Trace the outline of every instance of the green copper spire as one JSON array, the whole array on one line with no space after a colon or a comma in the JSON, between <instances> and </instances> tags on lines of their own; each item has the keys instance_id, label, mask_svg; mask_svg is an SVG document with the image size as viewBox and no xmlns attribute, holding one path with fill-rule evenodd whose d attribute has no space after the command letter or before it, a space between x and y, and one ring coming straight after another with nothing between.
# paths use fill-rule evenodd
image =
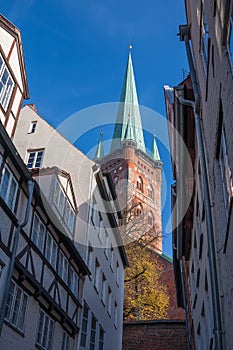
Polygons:
<instances>
[{"instance_id":1,"label":"green copper spire","mask_svg":"<svg viewBox=\"0 0 233 350\"><path fill-rule=\"evenodd\" d=\"M102 159L104 156L104 149L103 145L102 138L103 133L101 129L100 134L100 135L96 151L95 156L94 160L95 158L95 160Z\"/></svg>"},{"instance_id":2,"label":"green copper spire","mask_svg":"<svg viewBox=\"0 0 233 350\"><path fill-rule=\"evenodd\" d=\"M156 141L156 137L154 134L152 149L151 154L151 158L156 161L160 161L160 157Z\"/></svg>"},{"instance_id":3,"label":"green copper spire","mask_svg":"<svg viewBox=\"0 0 233 350\"><path fill-rule=\"evenodd\" d=\"M134 75L132 60L131 56L131 52L129 51L128 61L125 75L121 94L116 123L115 125L112 143L111 146L111 152L117 149L121 149L121 141L128 138L128 130L126 134L127 127L129 131L131 139L135 141L137 145L137 148L141 150L146 153L143 133L141 119L140 110L138 102L137 93ZM129 122L131 125L128 126Z\"/></svg>"}]
</instances>

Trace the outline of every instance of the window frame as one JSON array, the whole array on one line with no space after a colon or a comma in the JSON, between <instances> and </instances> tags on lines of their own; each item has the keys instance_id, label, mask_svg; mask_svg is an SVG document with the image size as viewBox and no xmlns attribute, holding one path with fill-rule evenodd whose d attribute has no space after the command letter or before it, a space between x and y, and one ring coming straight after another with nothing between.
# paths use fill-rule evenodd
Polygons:
<instances>
[{"instance_id":1,"label":"window frame","mask_svg":"<svg viewBox=\"0 0 233 350\"><path fill-rule=\"evenodd\" d=\"M88 338L88 333L89 315L89 308L85 302L84 304L82 316L82 322L81 333L80 346L84 348L86 348L86 346Z\"/></svg>"},{"instance_id":2,"label":"window frame","mask_svg":"<svg viewBox=\"0 0 233 350\"><path fill-rule=\"evenodd\" d=\"M45 225L37 213L38 212L34 212L33 219L32 227L31 232L31 239L32 241L35 245L41 252L42 253L44 253L44 249L46 236L46 227ZM35 226L35 220L38 220L39 229L40 230L36 231ZM42 236L43 234L42 241L41 238L41 229L43 226L43 231ZM34 233L34 231L35 229L36 233ZM39 243L41 240L41 244L39 244Z\"/></svg>"},{"instance_id":3,"label":"window frame","mask_svg":"<svg viewBox=\"0 0 233 350\"><path fill-rule=\"evenodd\" d=\"M42 309L40 309L39 314L38 324L37 328L36 343L38 346L44 350L52 350L53 337L55 325L55 321ZM45 340L45 331L47 327L46 336L49 335ZM40 331L41 325L42 323L42 328L40 333ZM45 346L44 343L44 339L45 341ZM41 337L40 335L41 333Z\"/></svg>"},{"instance_id":4,"label":"window frame","mask_svg":"<svg viewBox=\"0 0 233 350\"><path fill-rule=\"evenodd\" d=\"M92 312L91 317L92 315L91 320L90 337L89 345L89 349L91 350L95 350L96 346L96 340L97 320Z\"/></svg>"},{"instance_id":5,"label":"window frame","mask_svg":"<svg viewBox=\"0 0 233 350\"><path fill-rule=\"evenodd\" d=\"M0 90L0 104L4 111L5 112L6 112L9 106L11 99L12 98L15 85L15 82L11 73L2 54L0 52L0 86L2 86L2 88ZM8 76L5 83L2 82L5 73L9 74L8 75ZM8 85L9 80L11 80L12 84L11 85Z\"/></svg>"},{"instance_id":6,"label":"window frame","mask_svg":"<svg viewBox=\"0 0 233 350\"><path fill-rule=\"evenodd\" d=\"M8 295L7 304L5 312L5 320L11 325L18 330L23 333L25 332L25 324L29 300L29 296L22 288L18 286L16 282L12 280L11 283L10 290ZM17 301L18 292L20 292L20 298L18 302ZM22 319L22 326L19 325L20 319L21 317ZM24 303L23 299L24 301L25 299L25 305ZM14 320L14 316L15 318L16 316L15 321ZM24 310L21 309L24 308ZM16 307L16 312L15 310ZM23 312L23 317L22 315Z\"/></svg>"},{"instance_id":7,"label":"window frame","mask_svg":"<svg viewBox=\"0 0 233 350\"><path fill-rule=\"evenodd\" d=\"M15 212L15 207L16 199L19 187L18 182L15 176L7 164L5 163L3 167L2 172L0 186L0 195L3 200L11 210L13 212ZM9 173L7 181L7 184L4 184L4 181L6 172L8 172ZM13 197L11 193L12 186L13 181L15 186ZM6 189L4 191L4 186Z\"/></svg>"},{"instance_id":8,"label":"window frame","mask_svg":"<svg viewBox=\"0 0 233 350\"><path fill-rule=\"evenodd\" d=\"M58 248L58 246L55 240L51 234L51 233L47 231L46 239L45 252L45 257L52 267L56 270L57 264ZM51 242L49 244L49 240L50 238ZM49 254L47 253L48 251L49 253ZM55 251L55 255L54 253Z\"/></svg>"},{"instance_id":9,"label":"window frame","mask_svg":"<svg viewBox=\"0 0 233 350\"><path fill-rule=\"evenodd\" d=\"M45 149L38 149L34 150L28 150L27 153L27 163L26 165L28 169L40 169L42 166L44 155ZM41 153L40 155L38 154ZM34 154L33 156L31 155Z\"/></svg>"},{"instance_id":10,"label":"window frame","mask_svg":"<svg viewBox=\"0 0 233 350\"><path fill-rule=\"evenodd\" d=\"M228 28L227 35L227 49L229 56L230 64L232 72L233 74L233 4L231 4L231 6L229 14Z\"/></svg>"}]
</instances>

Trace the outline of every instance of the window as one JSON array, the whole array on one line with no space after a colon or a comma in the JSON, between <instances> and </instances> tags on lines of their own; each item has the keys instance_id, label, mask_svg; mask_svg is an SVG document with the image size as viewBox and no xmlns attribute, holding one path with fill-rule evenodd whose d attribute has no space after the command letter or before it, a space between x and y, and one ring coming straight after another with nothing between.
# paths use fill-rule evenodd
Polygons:
<instances>
[{"instance_id":1,"label":"window","mask_svg":"<svg viewBox=\"0 0 233 350\"><path fill-rule=\"evenodd\" d=\"M59 213L63 219L63 220L65 224L72 233L74 229L75 219L75 214L73 209L69 201L58 180L56 180L55 185L54 195L53 199L57 209L58 209Z\"/></svg>"},{"instance_id":2,"label":"window","mask_svg":"<svg viewBox=\"0 0 233 350\"><path fill-rule=\"evenodd\" d=\"M42 253L44 251L44 247L45 237L46 231L45 226L40 219L36 213L34 215L32 230L31 238L34 243L39 249Z\"/></svg>"},{"instance_id":3,"label":"window","mask_svg":"<svg viewBox=\"0 0 233 350\"><path fill-rule=\"evenodd\" d=\"M37 123L37 121L32 121L30 124L29 133L34 133L36 129Z\"/></svg>"},{"instance_id":4,"label":"window","mask_svg":"<svg viewBox=\"0 0 233 350\"><path fill-rule=\"evenodd\" d=\"M14 86L15 85L12 77L6 65L2 56L0 54L0 103L4 110L5 112L7 109L9 104L10 98L11 98Z\"/></svg>"},{"instance_id":5,"label":"window","mask_svg":"<svg viewBox=\"0 0 233 350\"><path fill-rule=\"evenodd\" d=\"M99 211L99 216L98 231L99 229L98 237L100 241L101 244L103 244L104 238L104 234L103 219L101 214Z\"/></svg>"},{"instance_id":6,"label":"window","mask_svg":"<svg viewBox=\"0 0 233 350\"><path fill-rule=\"evenodd\" d=\"M100 275L100 265L97 259L96 259L95 263L94 278L94 285L97 290L98 291L99 291Z\"/></svg>"},{"instance_id":7,"label":"window","mask_svg":"<svg viewBox=\"0 0 233 350\"><path fill-rule=\"evenodd\" d=\"M114 307L114 324L116 328L118 324L118 306L116 301L115 300Z\"/></svg>"},{"instance_id":8,"label":"window","mask_svg":"<svg viewBox=\"0 0 233 350\"><path fill-rule=\"evenodd\" d=\"M92 271L92 256L93 248L89 243L88 247L87 256L87 264L88 268Z\"/></svg>"},{"instance_id":9,"label":"window","mask_svg":"<svg viewBox=\"0 0 233 350\"><path fill-rule=\"evenodd\" d=\"M46 231L45 226L41 220L35 212L34 216L32 230L31 238L34 243L40 250L42 252L44 251L44 247L45 237Z\"/></svg>"},{"instance_id":10,"label":"window","mask_svg":"<svg viewBox=\"0 0 233 350\"><path fill-rule=\"evenodd\" d=\"M102 327L100 325L99 328L99 350L103 350L104 348L104 331Z\"/></svg>"},{"instance_id":11,"label":"window","mask_svg":"<svg viewBox=\"0 0 233 350\"><path fill-rule=\"evenodd\" d=\"M104 251L106 258L108 258L108 254L109 244L109 238L106 228L105 230L105 240L104 247Z\"/></svg>"},{"instance_id":12,"label":"window","mask_svg":"<svg viewBox=\"0 0 233 350\"><path fill-rule=\"evenodd\" d=\"M86 304L85 303L83 310L82 326L81 335L81 346L85 348L86 348L87 337L88 327L88 318L89 310Z\"/></svg>"},{"instance_id":13,"label":"window","mask_svg":"<svg viewBox=\"0 0 233 350\"><path fill-rule=\"evenodd\" d=\"M149 211L148 214L147 219L147 223L148 225L153 226L153 215L151 211Z\"/></svg>"},{"instance_id":14,"label":"window","mask_svg":"<svg viewBox=\"0 0 233 350\"><path fill-rule=\"evenodd\" d=\"M94 195L92 200L91 207L91 216L90 218L92 223L95 228L96 226L96 218L97 212L95 208L97 203L95 198Z\"/></svg>"},{"instance_id":15,"label":"window","mask_svg":"<svg viewBox=\"0 0 233 350\"><path fill-rule=\"evenodd\" d=\"M138 217L142 215L143 209L142 205L140 204L139 204L136 209L136 216Z\"/></svg>"},{"instance_id":16,"label":"window","mask_svg":"<svg viewBox=\"0 0 233 350\"><path fill-rule=\"evenodd\" d=\"M0 258L0 279L2 274L2 273L5 266L5 264Z\"/></svg>"},{"instance_id":17,"label":"window","mask_svg":"<svg viewBox=\"0 0 233 350\"><path fill-rule=\"evenodd\" d=\"M208 55L208 51L209 33L208 24L207 22L205 13L203 12L202 16L201 29L201 44L200 42L201 50L201 54L204 70L206 75L207 71Z\"/></svg>"},{"instance_id":18,"label":"window","mask_svg":"<svg viewBox=\"0 0 233 350\"><path fill-rule=\"evenodd\" d=\"M47 233L47 237L45 249L45 256L48 261L53 267L55 270L56 268L57 256L57 252L58 248L56 243L55 241L50 234L51 233Z\"/></svg>"},{"instance_id":19,"label":"window","mask_svg":"<svg viewBox=\"0 0 233 350\"><path fill-rule=\"evenodd\" d=\"M44 150L38 150L36 151L32 151L28 152L27 168L31 169L34 168L40 168L42 164L43 154L44 154Z\"/></svg>"},{"instance_id":20,"label":"window","mask_svg":"<svg viewBox=\"0 0 233 350\"><path fill-rule=\"evenodd\" d=\"M70 272L69 287L75 296L78 296L79 280L79 278L77 274L71 266L70 268Z\"/></svg>"},{"instance_id":21,"label":"window","mask_svg":"<svg viewBox=\"0 0 233 350\"><path fill-rule=\"evenodd\" d=\"M14 281L11 281L11 284L7 302L5 315L5 319L14 326L21 331L24 332L26 314L28 303L29 298L27 294L18 286L16 284Z\"/></svg>"},{"instance_id":22,"label":"window","mask_svg":"<svg viewBox=\"0 0 233 350\"><path fill-rule=\"evenodd\" d=\"M112 245L111 244L110 255L109 259L110 261L110 266L113 271L114 263L114 250Z\"/></svg>"},{"instance_id":23,"label":"window","mask_svg":"<svg viewBox=\"0 0 233 350\"><path fill-rule=\"evenodd\" d=\"M2 174L2 176L0 188L0 194L2 198L12 211L14 211L14 209L16 198L18 187L17 181L16 180L13 174L7 166L5 164Z\"/></svg>"},{"instance_id":24,"label":"window","mask_svg":"<svg viewBox=\"0 0 233 350\"><path fill-rule=\"evenodd\" d=\"M65 256L62 252L63 251L59 251L59 260L58 269L58 273L64 282L67 283L68 281L68 261Z\"/></svg>"},{"instance_id":25,"label":"window","mask_svg":"<svg viewBox=\"0 0 233 350\"><path fill-rule=\"evenodd\" d=\"M101 290L101 299L104 305L105 305L106 301L106 288L107 284L106 283L106 278L104 274L105 273L102 273L102 277Z\"/></svg>"},{"instance_id":26,"label":"window","mask_svg":"<svg viewBox=\"0 0 233 350\"><path fill-rule=\"evenodd\" d=\"M154 195L153 190L153 188L151 184L149 184L148 187L148 197L152 199L153 199Z\"/></svg>"},{"instance_id":27,"label":"window","mask_svg":"<svg viewBox=\"0 0 233 350\"><path fill-rule=\"evenodd\" d=\"M143 182L141 177L138 177L137 182L137 189L141 191L142 193L143 191Z\"/></svg>"},{"instance_id":28,"label":"window","mask_svg":"<svg viewBox=\"0 0 233 350\"><path fill-rule=\"evenodd\" d=\"M231 61L231 66L233 70L233 6L232 4L231 9L229 21L229 28L228 32L227 45L229 53L229 54Z\"/></svg>"},{"instance_id":29,"label":"window","mask_svg":"<svg viewBox=\"0 0 233 350\"><path fill-rule=\"evenodd\" d=\"M219 155L219 161L221 176L223 192L223 193L226 215L228 215L228 212L230 203L233 193L233 186L232 173L229 165L227 149L225 134L224 129L222 129L222 130Z\"/></svg>"},{"instance_id":30,"label":"window","mask_svg":"<svg viewBox=\"0 0 233 350\"><path fill-rule=\"evenodd\" d=\"M92 315L91 326L90 341L90 348L88 349L93 350L95 349L96 335L96 323L97 323L95 318L93 314Z\"/></svg>"},{"instance_id":31,"label":"window","mask_svg":"<svg viewBox=\"0 0 233 350\"><path fill-rule=\"evenodd\" d=\"M63 333L62 346L61 350L72 350L73 346L72 345L72 340L70 336L64 331Z\"/></svg>"},{"instance_id":32,"label":"window","mask_svg":"<svg viewBox=\"0 0 233 350\"><path fill-rule=\"evenodd\" d=\"M112 301L112 291L110 287L108 287L108 311L109 315L111 315Z\"/></svg>"},{"instance_id":33,"label":"window","mask_svg":"<svg viewBox=\"0 0 233 350\"><path fill-rule=\"evenodd\" d=\"M116 282L119 287L119 282L120 272L119 263L117 260L116 265Z\"/></svg>"},{"instance_id":34,"label":"window","mask_svg":"<svg viewBox=\"0 0 233 350\"><path fill-rule=\"evenodd\" d=\"M40 310L39 321L37 336L36 343L42 347L42 349L48 350L51 350L52 348L52 343L54 327L54 321L42 310Z\"/></svg>"}]
</instances>

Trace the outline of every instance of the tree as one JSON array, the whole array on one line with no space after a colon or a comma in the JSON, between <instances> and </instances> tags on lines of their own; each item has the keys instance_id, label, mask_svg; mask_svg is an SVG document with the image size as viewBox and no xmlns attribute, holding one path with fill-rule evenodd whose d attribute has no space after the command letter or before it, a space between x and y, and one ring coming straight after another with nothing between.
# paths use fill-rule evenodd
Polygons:
<instances>
[{"instance_id":1,"label":"tree","mask_svg":"<svg viewBox=\"0 0 233 350\"><path fill-rule=\"evenodd\" d=\"M152 225L148 223L140 210L140 202L132 200L123 213L123 219L121 225L121 230L124 243L129 262L129 267L125 273L125 287L124 310L124 320L150 320L158 318L166 318L167 314L167 310L169 303L169 297L166 286L160 283L160 279L162 272L162 268L158 261L158 255L154 249L159 238L161 238L161 233Z\"/></svg>"}]
</instances>

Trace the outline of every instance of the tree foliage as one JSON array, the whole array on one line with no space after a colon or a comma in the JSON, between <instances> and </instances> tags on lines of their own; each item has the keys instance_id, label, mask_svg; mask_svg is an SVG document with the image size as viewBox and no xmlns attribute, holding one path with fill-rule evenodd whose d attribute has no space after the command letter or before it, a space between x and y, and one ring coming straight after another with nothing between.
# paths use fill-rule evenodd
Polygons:
<instances>
[{"instance_id":1,"label":"tree foliage","mask_svg":"<svg viewBox=\"0 0 233 350\"><path fill-rule=\"evenodd\" d=\"M156 245L156 241L161 238L161 233L153 226L149 225L142 213L140 213L140 203L131 201L124 213L123 224L121 228L126 251L129 262L129 267L125 272L125 287L124 310L124 320L147 320L167 318L167 310L169 303L169 297L166 286L160 283L160 279L162 272L162 268L158 261L158 255L153 249Z\"/></svg>"}]
</instances>

